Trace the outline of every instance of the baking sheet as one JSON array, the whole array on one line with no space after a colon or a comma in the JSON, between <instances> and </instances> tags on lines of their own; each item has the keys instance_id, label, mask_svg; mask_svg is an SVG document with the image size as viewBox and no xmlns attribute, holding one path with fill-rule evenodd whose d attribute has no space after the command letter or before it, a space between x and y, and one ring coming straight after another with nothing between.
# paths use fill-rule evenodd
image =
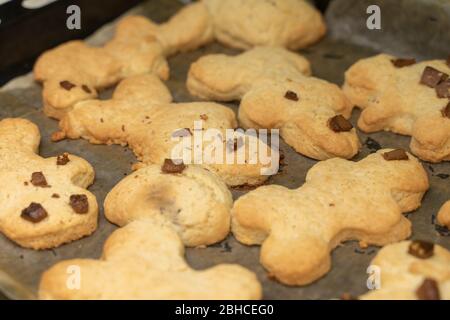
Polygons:
<instances>
[{"instance_id":1,"label":"baking sheet","mask_svg":"<svg viewBox=\"0 0 450 320\"><path fill-rule=\"evenodd\" d=\"M379 248L371 247L361 250L356 242L348 242L333 251L333 267L327 275L311 285L302 287L288 287L269 279L259 260L260 246L249 247L241 245L231 235L221 243L204 249L186 249L186 257L191 266L198 269L206 268L221 263L238 263L256 272L263 286L265 299L325 299L336 298L345 292L357 295L366 292L366 269ZM46 117L41 110L41 87L33 82L29 74L6 85L0 93L0 118L11 117L24 117L34 122L40 127L42 138L40 154L45 157L57 155L67 151L87 159L95 167L96 179L90 189L96 196L101 205L108 191L130 171L130 163L135 161L133 154L126 147L93 145L84 140L64 141L55 144L50 141L50 134L57 130L57 122ZM0 288L10 299L31 298L35 297L41 273L56 262L73 258L100 258L104 241L116 227L105 220L101 208L99 228L93 235L53 250L37 251L22 249L0 234ZM408 216L413 224L413 239L422 239L434 242L450 249L449 231L434 225L434 217L442 204L450 198L450 163L434 164L423 163L430 177L431 187L425 197L421 208ZM375 54L375 50L369 47L347 43L329 36L318 44L301 51L312 63L314 75L342 85L344 71L358 59ZM171 79L167 82L176 102L196 100L189 95L185 87L185 80L190 63L203 55L213 53L239 53L215 43L193 52L178 55L169 59L171 70ZM279 184L293 189L302 185L307 171L316 161L303 157L281 141L281 149L285 157L281 172L269 180L268 184ZM366 142L361 152L355 159L361 159L378 147L408 148L410 138L383 132L369 135L372 140L365 141L369 136L359 132L362 142ZM164 21L182 6L175 0L155 0L147 2L132 11L136 13L142 13L156 21ZM112 34L110 25L89 39L91 43L100 44ZM332 12L327 12L331 23L347 23L351 18L334 17ZM234 189L233 194L235 199L249 190ZM386 50L395 53L396 46L386 46ZM355 112L352 122L356 123L359 112ZM228 104L233 110L237 111L237 104ZM426 28L410 32L426 32ZM365 11L350 14L365 15ZM445 50L450 53L449 41ZM102 97L107 97L111 92L105 92ZM410 52L409 56L414 56L416 52Z\"/></svg>"}]
</instances>

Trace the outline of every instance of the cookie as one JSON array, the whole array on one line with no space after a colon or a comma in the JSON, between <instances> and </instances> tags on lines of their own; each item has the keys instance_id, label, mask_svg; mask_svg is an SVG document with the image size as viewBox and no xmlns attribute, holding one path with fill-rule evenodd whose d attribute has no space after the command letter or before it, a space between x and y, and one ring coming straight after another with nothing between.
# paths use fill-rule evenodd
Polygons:
<instances>
[{"instance_id":1,"label":"cookie","mask_svg":"<svg viewBox=\"0 0 450 320\"><path fill-rule=\"evenodd\" d=\"M343 242L349 240L359 240L369 244L381 246L405 239L411 234L411 222L401 214L414 210L420 206L422 197L429 187L427 174L418 160L402 150L381 150L357 162L336 158L320 162L310 169L306 177L306 182L300 188L292 190L277 185L263 186L244 195L235 202L232 211L232 231L239 242L248 245L261 245L260 262L274 278L287 285L306 285L318 279L327 273L331 267L330 251Z\"/></svg>"},{"instance_id":2,"label":"cookie","mask_svg":"<svg viewBox=\"0 0 450 320\"><path fill-rule=\"evenodd\" d=\"M185 245L193 247L208 245L221 241L228 235L230 227L230 213L233 201L232 196L227 187L217 175L198 166L192 165L186 166L182 164L177 165L168 159L162 166L156 165L150 165L138 170L121 181L108 193L104 205L106 218L112 223L123 226L133 221L154 216L161 216L171 222Z\"/></svg>"},{"instance_id":3,"label":"cookie","mask_svg":"<svg viewBox=\"0 0 450 320\"><path fill-rule=\"evenodd\" d=\"M450 252L439 245L422 241L404 241L399 243L389 245L381 249L371 263L371 265L379 267L381 279L381 288L377 290L373 290L361 296L360 299L369 300L450 300Z\"/></svg>"},{"instance_id":4,"label":"cookie","mask_svg":"<svg viewBox=\"0 0 450 320\"><path fill-rule=\"evenodd\" d=\"M150 164L162 164L166 158L177 160L183 158L185 163L201 164L208 169L217 173L230 186L246 184L255 185L261 184L267 179L269 174L275 174L278 169L278 153L276 149L271 150L263 142L255 150L249 147L262 141L251 135L242 135L230 139L225 130L238 127L233 110L219 104L203 102L187 103L170 103L172 99L168 90L158 78L152 75L129 77L119 84L111 100L91 100L78 103L72 109L60 122L61 132L55 135L58 139L65 136L72 139L84 138L93 143L129 145L143 165ZM215 154L222 156L223 162L217 161L207 161L206 155ZM270 163L266 164L261 159L263 152L270 155ZM239 154L243 154L242 162L237 162ZM233 157L231 163L226 161L227 156ZM187 153L187 161L183 155ZM271 172L265 173L265 168Z\"/></svg>"},{"instance_id":5,"label":"cookie","mask_svg":"<svg viewBox=\"0 0 450 320\"><path fill-rule=\"evenodd\" d=\"M220 264L205 270L194 270L188 266L184 259L184 249L182 241L167 220L156 217L137 220L116 231L107 239L101 260L85 259L77 259L60 262L45 272L41 279L38 296L42 299L157 299L165 300L170 299L190 300L195 299L215 299L219 300L230 299L260 299L262 294L261 286L253 273L238 265ZM77 270L79 277L79 286L74 280L75 287L68 287L69 279L73 275L67 270Z\"/></svg>"},{"instance_id":6,"label":"cookie","mask_svg":"<svg viewBox=\"0 0 450 320\"><path fill-rule=\"evenodd\" d=\"M114 85L122 79L131 75L151 73L157 75L162 79L167 79L169 75L169 68L161 45L153 34L156 26L146 18L137 16L130 16L123 19L118 23L114 38L102 47L94 47L82 41L70 41L43 53L38 59L34 67L34 75L36 80L43 83L43 99L44 111L47 116L59 119L72 108L75 103L97 97L98 91Z\"/></svg>"},{"instance_id":7,"label":"cookie","mask_svg":"<svg viewBox=\"0 0 450 320\"><path fill-rule=\"evenodd\" d=\"M450 81L447 77L450 73L450 66L443 60L424 61L417 64L414 59L401 59L385 54L381 54L374 57L363 59L354 64L346 73L345 78L344 91L353 104L363 109L357 125L365 132L372 132L384 130L412 137L411 144L411 149L413 153L423 160L434 162L450 160L450 111L450 90Z\"/></svg>"},{"instance_id":8,"label":"cookie","mask_svg":"<svg viewBox=\"0 0 450 320\"><path fill-rule=\"evenodd\" d=\"M279 128L281 137L298 152L314 159L323 160L334 157L351 158L359 152L360 144L356 131L348 120L354 107L337 86L320 79L308 77L311 73L309 62L301 56L281 48L265 47L258 47L237 56L227 56L222 54L210 55L201 58L191 65L187 82L187 86L191 94L206 100L217 100L222 101L241 100L239 111L239 121L244 128Z\"/></svg>"},{"instance_id":9,"label":"cookie","mask_svg":"<svg viewBox=\"0 0 450 320\"><path fill-rule=\"evenodd\" d=\"M250 49L256 46L278 46L295 50L306 47L320 40L326 32L326 25L319 11L307 2L303 0L229 0L225 1L217 0L205 0L186 6L172 17L169 21L159 26L156 36L167 52L172 53L181 49L187 51L216 40L227 46L240 49Z\"/></svg>"},{"instance_id":10,"label":"cookie","mask_svg":"<svg viewBox=\"0 0 450 320\"><path fill-rule=\"evenodd\" d=\"M441 225L447 227L449 230L450 228L450 201L447 201L441 208L437 216L437 222Z\"/></svg>"},{"instance_id":11,"label":"cookie","mask_svg":"<svg viewBox=\"0 0 450 320\"><path fill-rule=\"evenodd\" d=\"M40 140L40 135L38 127L28 120L17 118L0 120L0 179L2 183L0 194L0 205L2 209L0 215L0 232L13 241L23 247L35 249L50 249L91 234L97 228L97 219L98 209L95 196L85 189L94 181L94 171L90 164L81 158L65 153L57 157L43 158L37 154Z\"/></svg>"}]
</instances>

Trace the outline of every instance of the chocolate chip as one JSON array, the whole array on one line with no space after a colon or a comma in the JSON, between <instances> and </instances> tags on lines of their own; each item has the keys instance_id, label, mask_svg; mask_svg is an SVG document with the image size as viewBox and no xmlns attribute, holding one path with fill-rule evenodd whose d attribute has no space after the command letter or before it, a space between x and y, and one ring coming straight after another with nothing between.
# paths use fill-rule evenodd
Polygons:
<instances>
[{"instance_id":1,"label":"chocolate chip","mask_svg":"<svg viewBox=\"0 0 450 320\"><path fill-rule=\"evenodd\" d=\"M383 154L384 159L388 161L401 160L409 160L409 158L406 152L402 149L397 149L392 151L384 153Z\"/></svg>"},{"instance_id":2,"label":"chocolate chip","mask_svg":"<svg viewBox=\"0 0 450 320\"><path fill-rule=\"evenodd\" d=\"M92 90L86 85L82 85L82 90L89 94L93 93L92 92Z\"/></svg>"},{"instance_id":3,"label":"chocolate chip","mask_svg":"<svg viewBox=\"0 0 450 320\"><path fill-rule=\"evenodd\" d=\"M28 207L22 210L21 214L21 218L34 223L37 223L41 221L47 217L48 215L47 211L43 208L41 204L33 202L28 206Z\"/></svg>"},{"instance_id":4,"label":"chocolate chip","mask_svg":"<svg viewBox=\"0 0 450 320\"><path fill-rule=\"evenodd\" d=\"M420 83L427 86L431 88L435 88L442 81L446 81L444 80L448 79L448 75L432 67L428 66L424 69L420 82Z\"/></svg>"},{"instance_id":5,"label":"chocolate chip","mask_svg":"<svg viewBox=\"0 0 450 320\"><path fill-rule=\"evenodd\" d=\"M296 101L300 100L299 99L298 94L294 92L289 90L285 93L285 96L284 97L289 100Z\"/></svg>"},{"instance_id":6,"label":"chocolate chip","mask_svg":"<svg viewBox=\"0 0 450 320\"><path fill-rule=\"evenodd\" d=\"M400 68L401 68L412 65L416 63L416 60L414 59L408 59L398 58L400 59L391 60L392 63L395 67Z\"/></svg>"},{"instance_id":7,"label":"chocolate chip","mask_svg":"<svg viewBox=\"0 0 450 320\"><path fill-rule=\"evenodd\" d=\"M33 172L31 178L31 182L34 186L41 187L48 187L48 184L45 177L42 172Z\"/></svg>"},{"instance_id":8,"label":"chocolate chip","mask_svg":"<svg viewBox=\"0 0 450 320\"><path fill-rule=\"evenodd\" d=\"M334 131L335 132L345 132L350 131L353 127L351 123L351 122L346 119L341 115L337 115L329 119L328 126L329 124L330 129Z\"/></svg>"},{"instance_id":9,"label":"chocolate chip","mask_svg":"<svg viewBox=\"0 0 450 320\"><path fill-rule=\"evenodd\" d=\"M440 300L440 294L438 284L434 279L428 278L426 278L416 291L416 294L419 300Z\"/></svg>"},{"instance_id":10,"label":"chocolate chip","mask_svg":"<svg viewBox=\"0 0 450 320\"><path fill-rule=\"evenodd\" d=\"M79 194L81 195L71 195L70 198L70 205L74 211L78 214L83 214L88 213L89 209L89 205L87 196L83 194Z\"/></svg>"},{"instance_id":11,"label":"chocolate chip","mask_svg":"<svg viewBox=\"0 0 450 320\"><path fill-rule=\"evenodd\" d=\"M66 165L70 160L68 156L68 153L64 153L61 155L57 156L57 165Z\"/></svg>"},{"instance_id":12,"label":"chocolate chip","mask_svg":"<svg viewBox=\"0 0 450 320\"><path fill-rule=\"evenodd\" d=\"M73 88L77 86L69 81L65 80L60 82L60 86L66 90L69 91Z\"/></svg>"},{"instance_id":13,"label":"chocolate chip","mask_svg":"<svg viewBox=\"0 0 450 320\"><path fill-rule=\"evenodd\" d=\"M450 102L449 102L446 107L441 110L443 116L449 118L450 120Z\"/></svg>"},{"instance_id":14,"label":"chocolate chip","mask_svg":"<svg viewBox=\"0 0 450 320\"><path fill-rule=\"evenodd\" d=\"M429 242L418 240L414 240L416 241L411 242L410 247L409 245L408 253L420 259L426 259L431 257L434 253L434 244Z\"/></svg>"},{"instance_id":15,"label":"chocolate chip","mask_svg":"<svg viewBox=\"0 0 450 320\"><path fill-rule=\"evenodd\" d=\"M173 174L175 173L179 173L183 172L186 167L183 163L184 162L180 161L181 163L178 164L173 161L171 160L173 159L165 159L164 163L162 167L162 172L165 173Z\"/></svg>"},{"instance_id":16,"label":"chocolate chip","mask_svg":"<svg viewBox=\"0 0 450 320\"><path fill-rule=\"evenodd\" d=\"M450 98L450 80L447 79L446 81L443 81L438 84L435 89L437 94L438 98Z\"/></svg>"},{"instance_id":17,"label":"chocolate chip","mask_svg":"<svg viewBox=\"0 0 450 320\"><path fill-rule=\"evenodd\" d=\"M121 129L124 133L125 131L125 125L122 125Z\"/></svg>"},{"instance_id":18,"label":"chocolate chip","mask_svg":"<svg viewBox=\"0 0 450 320\"><path fill-rule=\"evenodd\" d=\"M172 133L172 137L183 137L192 136L192 132L191 132L190 128L185 128L183 129L179 129Z\"/></svg>"},{"instance_id":19,"label":"chocolate chip","mask_svg":"<svg viewBox=\"0 0 450 320\"><path fill-rule=\"evenodd\" d=\"M26 180L24 183L25 186L28 186L29 184Z\"/></svg>"},{"instance_id":20,"label":"chocolate chip","mask_svg":"<svg viewBox=\"0 0 450 320\"><path fill-rule=\"evenodd\" d=\"M60 195L56 193L54 193L54 195L53 193L51 197L54 198L60 198Z\"/></svg>"},{"instance_id":21,"label":"chocolate chip","mask_svg":"<svg viewBox=\"0 0 450 320\"><path fill-rule=\"evenodd\" d=\"M205 121L208 120L208 116L206 114L202 114L201 116L200 114L200 118Z\"/></svg>"}]
</instances>

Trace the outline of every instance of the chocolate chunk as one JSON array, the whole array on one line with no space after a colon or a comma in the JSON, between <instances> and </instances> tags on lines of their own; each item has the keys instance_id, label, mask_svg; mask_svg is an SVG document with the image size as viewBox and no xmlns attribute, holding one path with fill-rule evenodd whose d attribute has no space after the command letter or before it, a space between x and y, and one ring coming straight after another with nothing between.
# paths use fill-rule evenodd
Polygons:
<instances>
[{"instance_id":1,"label":"chocolate chunk","mask_svg":"<svg viewBox=\"0 0 450 320\"><path fill-rule=\"evenodd\" d=\"M66 165L70 160L68 156L68 153L64 153L61 155L57 156L57 165Z\"/></svg>"},{"instance_id":2,"label":"chocolate chunk","mask_svg":"<svg viewBox=\"0 0 450 320\"><path fill-rule=\"evenodd\" d=\"M448 75L432 67L428 66L424 69L420 82L420 83L427 86L431 88L435 88L438 84L447 79L448 79Z\"/></svg>"},{"instance_id":3,"label":"chocolate chunk","mask_svg":"<svg viewBox=\"0 0 450 320\"><path fill-rule=\"evenodd\" d=\"M420 259L426 259L432 257L434 253L434 244L429 242L418 240L414 240L410 245L408 251L408 253Z\"/></svg>"},{"instance_id":4,"label":"chocolate chunk","mask_svg":"<svg viewBox=\"0 0 450 320\"><path fill-rule=\"evenodd\" d=\"M450 98L450 80L448 79L445 81L443 81L437 85L435 89L437 94L438 98Z\"/></svg>"},{"instance_id":5,"label":"chocolate chunk","mask_svg":"<svg viewBox=\"0 0 450 320\"><path fill-rule=\"evenodd\" d=\"M299 99L298 94L294 92L289 90L285 93L285 96L284 97L289 100L296 101L300 100Z\"/></svg>"},{"instance_id":6,"label":"chocolate chunk","mask_svg":"<svg viewBox=\"0 0 450 320\"><path fill-rule=\"evenodd\" d=\"M401 68L412 65L416 63L416 60L414 59L410 59L398 58L400 59L391 60L392 63L395 67L400 68Z\"/></svg>"},{"instance_id":7,"label":"chocolate chunk","mask_svg":"<svg viewBox=\"0 0 450 320\"><path fill-rule=\"evenodd\" d=\"M192 136L192 132L191 132L190 128L185 128L183 129L179 129L172 133L172 137L183 137Z\"/></svg>"},{"instance_id":8,"label":"chocolate chunk","mask_svg":"<svg viewBox=\"0 0 450 320\"><path fill-rule=\"evenodd\" d=\"M441 111L443 116L449 118L450 120L450 102L449 102L446 107L441 110L443 111Z\"/></svg>"},{"instance_id":9,"label":"chocolate chunk","mask_svg":"<svg viewBox=\"0 0 450 320\"><path fill-rule=\"evenodd\" d=\"M47 217L48 215L47 211L43 208L41 204L33 202L28 206L28 207L22 210L21 214L21 218L34 223L37 223L41 221Z\"/></svg>"},{"instance_id":10,"label":"chocolate chunk","mask_svg":"<svg viewBox=\"0 0 450 320\"><path fill-rule=\"evenodd\" d=\"M384 153L383 154L384 159L388 161L401 160L409 160L409 158L406 152L402 149L397 149L392 151Z\"/></svg>"},{"instance_id":11,"label":"chocolate chunk","mask_svg":"<svg viewBox=\"0 0 450 320\"><path fill-rule=\"evenodd\" d=\"M162 172L165 173L173 174L174 173L179 173L183 172L186 167L181 160L179 164L177 164L171 159L165 159L164 163L162 167Z\"/></svg>"},{"instance_id":12,"label":"chocolate chunk","mask_svg":"<svg viewBox=\"0 0 450 320\"><path fill-rule=\"evenodd\" d=\"M89 205L87 196L83 194L79 194L81 195L71 195L70 198L70 205L74 211L78 214L83 214L88 213L89 209Z\"/></svg>"},{"instance_id":13,"label":"chocolate chunk","mask_svg":"<svg viewBox=\"0 0 450 320\"><path fill-rule=\"evenodd\" d=\"M419 300L440 300L440 294L438 284L434 279L428 278L426 278L416 291L416 294Z\"/></svg>"},{"instance_id":14,"label":"chocolate chunk","mask_svg":"<svg viewBox=\"0 0 450 320\"><path fill-rule=\"evenodd\" d=\"M341 115L337 115L329 119L328 126L329 124L330 129L334 131L335 132L346 132L350 131L353 127L351 123L351 122L346 119Z\"/></svg>"},{"instance_id":15,"label":"chocolate chunk","mask_svg":"<svg viewBox=\"0 0 450 320\"><path fill-rule=\"evenodd\" d=\"M73 88L77 86L69 81L65 80L60 82L60 86L66 90L69 91Z\"/></svg>"},{"instance_id":16,"label":"chocolate chunk","mask_svg":"<svg viewBox=\"0 0 450 320\"><path fill-rule=\"evenodd\" d=\"M48 184L45 177L42 172L33 172L31 178L31 182L34 186L41 187L48 187Z\"/></svg>"},{"instance_id":17,"label":"chocolate chunk","mask_svg":"<svg viewBox=\"0 0 450 320\"><path fill-rule=\"evenodd\" d=\"M54 195L53 193L51 197L54 198L60 198L60 195L56 193L54 193Z\"/></svg>"},{"instance_id":18,"label":"chocolate chunk","mask_svg":"<svg viewBox=\"0 0 450 320\"><path fill-rule=\"evenodd\" d=\"M92 92L92 90L86 85L82 85L82 90L89 94L93 93Z\"/></svg>"},{"instance_id":19,"label":"chocolate chunk","mask_svg":"<svg viewBox=\"0 0 450 320\"><path fill-rule=\"evenodd\" d=\"M201 120L205 120L204 121L208 120L208 116L205 114L201 114L203 115L200 115Z\"/></svg>"}]
</instances>

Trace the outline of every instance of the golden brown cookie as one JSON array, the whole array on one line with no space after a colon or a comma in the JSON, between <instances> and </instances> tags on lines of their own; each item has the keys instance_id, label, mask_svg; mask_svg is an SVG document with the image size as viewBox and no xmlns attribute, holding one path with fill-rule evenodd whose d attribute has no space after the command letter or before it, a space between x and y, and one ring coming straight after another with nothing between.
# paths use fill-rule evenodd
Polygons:
<instances>
[{"instance_id":1,"label":"golden brown cookie","mask_svg":"<svg viewBox=\"0 0 450 320\"><path fill-rule=\"evenodd\" d=\"M165 159L183 159L185 163L201 164L206 168L217 173L230 186L246 184L253 185L261 184L272 174L278 172L278 150L272 150L254 136L250 135L239 135L230 139L227 130L238 127L233 110L219 104L203 102L185 103L170 103L172 98L163 83L152 74L128 78L120 83L111 100L90 100L78 103L73 108L60 122L61 136L73 139L83 138L93 143L129 145L142 164L162 164ZM269 162L262 161L261 155L267 153Z\"/></svg>"},{"instance_id":2,"label":"golden brown cookie","mask_svg":"<svg viewBox=\"0 0 450 320\"><path fill-rule=\"evenodd\" d=\"M359 152L360 144L356 131L348 120L354 107L337 86L320 79L308 77L311 73L309 62L301 56L281 48L267 47L258 47L237 56L228 56L221 54L204 56L191 65L187 82L187 86L191 94L206 100L217 100L222 101L241 100L239 115L240 124L246 128L255 128L280 129L280 136L299 153L315 159L322 160L334 157L351 158Z\"/></svg>"},{"instance_id":3,"label":"golden brown cookie","mask_svg":"<svg viewBox=\"0 0 450 320\"><path fill-rule=\"evenodd\" d=\"M261 245L260 262L274 278L287 285L303 285L311 283L326 274L332 266L330 252L341 243L348 240L359 240L366 243L380 246L405 239L411 234L411 222L402 214L416 209L420 206L422 198L429 186L427 175L419 161L411 155L399 150L381 150L357 162L336 158L320 162L308 171L305 183L300 188L292 190L277 185L263 186L244 195L235 202L232 211L232 232L239 241L248 245Z\"/></svg>"},{"instance_id":4,"label":"golden brown cookie","mask_svg":"<svg viewBox=\"0 0 450 320\"><path fill-rule=\"evenodd\" d=\"M38 127L26 119L15 118L0 120L0 180L2 184L0 192L0 232L21 246L34 249L46 249L55 247L91 234L97 228L97 219L98 209L95 196L85 189L94 181L94 171L90 164L81 158L65 153L57 157L43 158L37 154L40 140L40 135Z\"/></svg>"},{"instance_id":5,"label":"golden brown cookie","mask_svg":"<svg viewBox=\"0 0 450 320\"><path fill-rule=\"evenodd\" d=\"M354 64L346 73L344 91L353 104L363 109L357 125L365 132L372 132L384 130L411 136L411 151L421 159L432 162L437 162L450 160L450 81L448 77L450 73L450 66L443 60L424 61L416 63L414 59L401 59L385 54L381 54L374 57L363 59Z\"/></svg>"},{"instance_id":6,"label":"golden brown cookie","mask_svg":"<svg viewBox=\"0 0 450 320\"><path fill-rule=\"evenodd\" d=\"M182 241L174 230L172 224L157 216L152 218L135 221L116 231L109 237L105 244L101 260L85 259L77 259L60 262L45 272L41 279L39 290L39 298L44 299L183 299L189 300L196 299L260 299L262 295L262 289L255 275L239 265L221 264L202 271L190 268L184 260L184 249Z\"/></svg>"},{"instance_id":7,"label":"golden brown cookie","mask_svg":"<svg viewBox=\"0 0 450 320\"><path fill-rule=\"evenodd\" d=\"M370 265L378 267L381 287L377 290L373 290L359 297L364 300L450 300L450 252L439 245L423 241L405 241L398 243L389 245L381 249Z\"/></svg>"}]
</instances>

